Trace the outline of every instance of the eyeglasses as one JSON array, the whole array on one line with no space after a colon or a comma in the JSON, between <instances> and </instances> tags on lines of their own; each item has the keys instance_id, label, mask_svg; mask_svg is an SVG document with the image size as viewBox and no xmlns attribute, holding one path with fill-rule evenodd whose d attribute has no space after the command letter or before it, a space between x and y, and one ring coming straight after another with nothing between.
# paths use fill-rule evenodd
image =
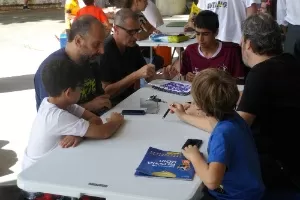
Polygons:
<instances>
[{"instance_id":1,"label":"eyeglasses","mask_svg":"<svg viewBox=\"0 0 300 200\"><path fill-rule=\"evenodd\" d=\"M115 25L118 27L122 29L128 33L126 34L128 34L132 36L133 36L141 32L143 30L141 28L137 29L132 29L130 30L118 25Z\"/></svg>"}]
</instances>

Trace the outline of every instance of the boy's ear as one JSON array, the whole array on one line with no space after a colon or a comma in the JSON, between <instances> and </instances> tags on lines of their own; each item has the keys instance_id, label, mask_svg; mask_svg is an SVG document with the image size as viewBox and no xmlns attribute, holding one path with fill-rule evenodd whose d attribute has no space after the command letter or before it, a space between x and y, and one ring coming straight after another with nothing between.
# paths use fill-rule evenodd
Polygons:
<instances>
[{"instance_id":1,"label":"boy's ear","mask_svg":"<svg viewBox=\"0 0 300 200\"><path fill-rule=\"evenodd\" d=\"M215 37L217 37L219 33L219 29L218 28L215 34Z\"/></svg>"},{"instance_id":2,"label":"boy's ear","mask_svg":"<svg viewBox=\"0 0 300 200\"><path fill-rule=\"evenodd\" d=\"M71 88L69 88L65 90L64 93L64 94L66 97L70 97L71 96L71 92L74 90Z\"/></svg>"}]
</instances>

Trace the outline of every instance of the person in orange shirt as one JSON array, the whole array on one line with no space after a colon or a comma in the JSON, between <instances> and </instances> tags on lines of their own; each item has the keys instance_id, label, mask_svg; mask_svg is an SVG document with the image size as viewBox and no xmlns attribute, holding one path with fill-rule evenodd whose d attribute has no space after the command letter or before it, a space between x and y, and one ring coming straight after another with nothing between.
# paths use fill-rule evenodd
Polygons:
<instances>
[{"instance_id":1,"label":"person in orange shirt","mask_svg":"<svg viewBox=\"0 0 300 200\"><path fill-rule=\"evenodd\" d=\"M100 7L95 6L95 1L93 0L83 0L86 6L80 9L77 13L77 14L76 18L81 16L84 15L91 15L98 19L105 27L106 29L106 33L109 34L112 28L111 24L110 24L106 15Z\"/></svg>"}]
</instances>

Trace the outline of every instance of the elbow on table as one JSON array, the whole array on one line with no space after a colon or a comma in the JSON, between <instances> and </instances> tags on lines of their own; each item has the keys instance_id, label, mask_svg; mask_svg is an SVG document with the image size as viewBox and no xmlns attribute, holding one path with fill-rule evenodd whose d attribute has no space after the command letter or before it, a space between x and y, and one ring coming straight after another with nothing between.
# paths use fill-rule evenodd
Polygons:
<instances>
[{"instance_id":1,"label":"elbow on table","mask_svg":"<svg viewBox=\"0 0 300 200\"><path fill-rule=\"evenodd\" d=\"M101 135L99 139L101 139L105 140L111 138L113 134L113 131L109 128L106 130L101 131L101 134L99 135Z\"/></svg>"}]
</instances>

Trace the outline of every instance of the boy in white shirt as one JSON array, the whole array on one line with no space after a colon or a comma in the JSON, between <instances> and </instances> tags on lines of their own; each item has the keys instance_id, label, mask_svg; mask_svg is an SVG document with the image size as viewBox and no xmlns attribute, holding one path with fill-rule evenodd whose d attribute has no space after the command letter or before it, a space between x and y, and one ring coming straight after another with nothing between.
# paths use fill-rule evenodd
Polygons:
<instances>
[{"instance_id":1,"label":"boy in white shirt","mask_svg":"<svg viewBox=\"0 0 300 200\"><path fill-rule=\"evenodd\" d=\"M22 168L26 169L59 146L59 142L63 147L76 146L83 137L97 139L106 139L112 136L124 122L124 117L118 113L112 113L109 119L107 119L107 123L103 124L102 120L96 115L76 104L80 97L81 90L80 86L83 80L82 75L82 68L76 65L70 60L63 60L62 59L52 61L43 69L42 76L42 80L49 97L46 97L42 102L32 127L31 133L22 164ZM29 196L36 196L31 194L26 198L31 199L35 199ZM60 139L64 137L62 141Z\"/></svg>"},{"instance_id":2,"label":"boy in white shirt","mask_svg":"<svg viewBox=\"0 0 300 200\"><path fill-rule=\"evenodd\" d=\"M69 60L55 60L45 67L42 73L42 79L46 90L49 94L49 97L45 98L42 102L39 110L33 124L28 145L25 152L25 157L23 163L23 169L27 168L44 156L59 146L60 141L62 137L66 137L61 142L62 147L76 146L82 137L98 139L107 139L113 135L124 121L123 116L113 112L105 125L99 117L78 105L74 104L79 100L80 94L80 86L82 78L82 71L80 67L74 66L73 62Z\"/></svg>"},{"instance_id":3,"label":"boy in white shirt","mask_svg":"<svg viewBox=\"0 0 300 200\"><path fill-rule=\"evenodd\" d=\"M217 0L199 0L197 6L202 10L209 10L214 12L218 14L220 23L219 32L217 39L218 39L224 42L231 42L239 44L242 36L241 29L242 22L249 16L253 14L257 13L257 4L261 4L261 0L221 0L223 1Z\"/></svg>"}]
</instances>

